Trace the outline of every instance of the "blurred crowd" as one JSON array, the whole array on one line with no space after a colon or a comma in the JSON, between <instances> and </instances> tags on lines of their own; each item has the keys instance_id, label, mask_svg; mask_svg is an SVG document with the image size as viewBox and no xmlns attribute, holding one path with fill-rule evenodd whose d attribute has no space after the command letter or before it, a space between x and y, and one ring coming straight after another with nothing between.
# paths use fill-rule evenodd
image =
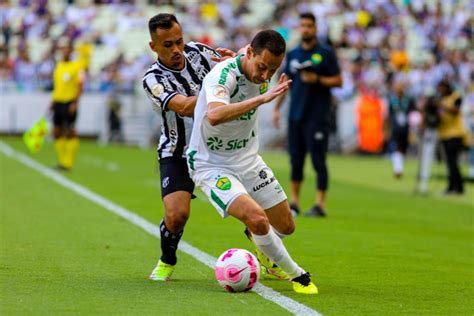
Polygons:
<instances>
[{"instance_id":1,"label":"blurred crowd","mask_svg":"<svg viewBox=\"0 0 474 316\"><path fill-rule=\"evenodd\" d=\"M0 23L2 27L2 35L0 41L0 91L14 91L51 90L51 74L54 68L57 41L63 37L75 42L77 48L88 44L91 51L91 60L87 90L101 92L116 89L126 93L134 91L144 71L154 60L148 49L147 19L156 13L170 11L176 13L188 38L214 46L228 47L234 50L244 46L258 28L273 27L280 31L289 42L290 47L297 43L298 12L311 10L317 17L319 39L335 47L342 67L345 85L333 92L338 99L349 99L362 88L376 90L381 94L387 94L394 79L405 81L410 94L415 98L434 93L436 84L443 79L447 79L458 89L467 94L472 79L474 59L472 48L473 13L474 5L471 1L374 0L368 1L333 0L313 1L268 0L172 1L120 1L108 0L97 1L0 0Z\"/></svg>"}]
</instances>

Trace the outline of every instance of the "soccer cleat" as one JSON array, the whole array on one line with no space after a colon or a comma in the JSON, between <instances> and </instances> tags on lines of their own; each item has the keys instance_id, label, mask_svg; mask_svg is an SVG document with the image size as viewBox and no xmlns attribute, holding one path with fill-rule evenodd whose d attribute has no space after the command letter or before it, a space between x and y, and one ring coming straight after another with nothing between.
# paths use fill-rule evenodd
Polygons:
<instances>
[{"instance_id":1,"label":"soccer cleat","mask_svg":"<svg viewBox=\"0 0 474 316\"><path fill-rule=\"evenodd\" d=\"M175 269L174 265L167 264L159 260L157 265L152 272L149 277L150 280L157 281L169 281Z\"/></svg>"},{"instance_id":2,"label":"soccer cleat","mask_svg":"<svg viewBox=\"0 0 474 316\"><path fill-rule=\"evenodd\" d=\"M318 294L318 289L315 284L311 281L310 274L308 271L300 276L291 280L293 285L293 288L296 293L307 294Z\"/></svg>"},{"instance_id":3,"label":"soccer cleat","mask_svg":"<svg viewBox=\"0 0 474 316\"><path fill-rule=\"evenodd\" d=\"M267 278L278 279L282 279L284 280L289 279L287 274L277 265L270 260L267 256L256 247L254 252L260 264L261 268L261 275ZM246 227L244 232L249 240L253 242L252 236L247 227Z\"/></svg>"},{"instance_id":4,"label":"soccer cleat","mask_svg":"<svg viewBox=\"0 0 474 316\"><path fill-rule=\"evenodd\" d=\"M323 209L318 205L314 205L309 211L304 214L305 217L326 217L326 213L324 209Z\"/></svg>"}]
</instances>

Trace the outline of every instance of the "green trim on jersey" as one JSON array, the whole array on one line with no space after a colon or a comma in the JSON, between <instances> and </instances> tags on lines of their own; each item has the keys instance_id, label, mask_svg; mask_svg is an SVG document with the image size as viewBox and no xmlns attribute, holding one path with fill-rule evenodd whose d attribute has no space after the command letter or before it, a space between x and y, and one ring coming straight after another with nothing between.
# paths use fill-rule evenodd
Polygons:
<instances>
[{"instance_id":1,"label":"green trim on jersey","mask_svg":"<svg viewBox=\"0 0 474 316\"><path fill-rule=\"evenodd\" d=\"M225 85L230 69L234 69L238 67L237 66L236 63L232 62L226 66L226 67L222 69L220 76L220 78L218 82L221 85Z\"/></svg>"},{"instance_id":2,"label":"green trim on jersey","mask_svg":"<svg viewBox=\"0 0 474 316\"><path fill-rule=\"evenodd\" d=\"M234 97L239 91L239 86L237 85L235 89L231 95L230 98Z\"/></svg>"},{"instance_id":3,"label":"green trim on jersey","mask_svg":"<svg viewBox=\"0 0 474 316\"><path fill-rule=\"evenodd\" d=\"M195 161L194 156L196 155L197 151L198 150L193 150L188 153L188 163L191 170L195 171L194 163Z\"/></svg>"},{"instance_id":4,"label":"green trim on jersey","mask_svg":"<svg viewBox=\"0 0 474 316\"><path fill-rule=\"evenodd\" d=\"M211 192L211 199L224 211L226 211L227 205L216 195L212 189L211 188L210 194Z\"/></svg>"},{"instance_id":5,"label":"green trim on jersey","mask_svg":"<svg viewBox=\"0 0 474 316\"><path fill-rule=\"evenodd\" d=\"M241 74L244 75L243 66L242 68L241 60L240 60L243 55L240 55L236 57L236 60L238 68Z\"/></svg>"}]
</instances>

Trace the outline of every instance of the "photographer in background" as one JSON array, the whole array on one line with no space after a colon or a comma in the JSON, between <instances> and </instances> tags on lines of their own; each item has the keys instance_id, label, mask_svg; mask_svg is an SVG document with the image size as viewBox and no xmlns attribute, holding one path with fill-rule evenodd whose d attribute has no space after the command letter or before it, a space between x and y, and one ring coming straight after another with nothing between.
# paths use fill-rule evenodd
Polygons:
<instances>
[{"instance_id":1,"label":"photographer in background","mask_svg":"<svg viewBox=\"0 0 474 316\"><path fill-rule=\"evenodd\" d=\"M459 165L459 157L463 148L463 139L466 132L463 125L460 108L462 103L462 99L459 93L453 89L448 81L443 80L437 85L438 99L438 108L440 115L440 123L438 127L438 133L444 149L448 173L448 185L444 194L464 194L464 184Z\"/></svg>"}]
</instances>

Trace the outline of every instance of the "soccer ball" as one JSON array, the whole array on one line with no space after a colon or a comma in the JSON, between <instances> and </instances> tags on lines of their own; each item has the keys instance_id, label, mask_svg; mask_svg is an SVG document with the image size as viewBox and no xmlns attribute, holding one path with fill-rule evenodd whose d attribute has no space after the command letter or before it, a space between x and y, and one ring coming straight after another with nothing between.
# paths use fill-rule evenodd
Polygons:
<instances>
[{"instance_id":1,"label":"soccer ball","mask_svg":"<svg viewBox=\"0 0 474 316\"><path fill-rule=\"evenodd\" d=\"M248 251L244 249L233 248L225 251L218 259L215 268L216 279L223 288L229 292L240 292L247 291L253 288L260 276L260 265L256 257Z\"/></svg>"}]
</instances>

